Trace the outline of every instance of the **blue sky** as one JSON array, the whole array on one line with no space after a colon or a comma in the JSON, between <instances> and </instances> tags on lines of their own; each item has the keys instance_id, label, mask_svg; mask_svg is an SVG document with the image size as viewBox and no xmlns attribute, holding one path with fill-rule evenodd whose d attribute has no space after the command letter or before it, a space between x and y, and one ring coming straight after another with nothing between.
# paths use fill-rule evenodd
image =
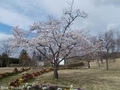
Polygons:
<instances>
[{"instance_id":1,"label":"blue sky","mask_svg":"<svg viewBox=\"0 0 120 90\"><path fill-rule=\"evenodd\" d=\"M46 20L47 15L51 15L56 18L60 18L60 17L62 14L63 9L68 6L68 2L73 1L71 0L0 0L0 40L2 40L12 36L10 32L10 31L12 28L12 26L18 26L23 29L28 30L30 25L34 23L35 22ZM91 34L95 35L100 32L105 32L103 31L112 29L116 30L120 30L120 0L74 0L74 9L78 9L78 8L82 11L84 11L89 14L88 18L84 19L81 18L75 21L75 23L73 26L74 28L79 29L90 30Z\"/></svg>"},{"instance_id":2,"label":"blue sky","mask_svg":"<svg viewBox=\"0 0 120 90\"><path fill-rule=\"evenodd\" d=\"M10 34L10 30L12 29L11 26L5 25L7 24L0 23L0 30L1 32L0 33L3 33Z\"/></svg>"}]
</instances>

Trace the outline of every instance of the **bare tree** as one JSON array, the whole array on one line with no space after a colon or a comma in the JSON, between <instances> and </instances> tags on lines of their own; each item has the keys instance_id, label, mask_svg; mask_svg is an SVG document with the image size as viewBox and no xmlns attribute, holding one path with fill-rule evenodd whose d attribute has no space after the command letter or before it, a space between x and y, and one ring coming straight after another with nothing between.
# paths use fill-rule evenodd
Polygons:
<instances>
[{"instance_id":1,"label":"bare tree","mask_svg":"<svg viewBox=\"0 0 120 90\"><path fill-rule=\"evenodd\" d=\"M110 30L108 31L107 31L100 35L100 37L102 37L104 41L104 47L103 45L104 49L104 57L106 61L106 70L110 69L109 68L109 64L110 54L111 54L115 51L115 47L116 43L115 44L116 39L115 38L115 34L114 30Z\"/></svg>"},{"instance_id":2,"label":"bare tree","mask_svg":"<svg viewBox=\"0 0 120 90\"><path fill-rule=\"evenodd\" d=\"M90 61L96 59L98 59L98 54L101 50L101 47L103 43L103 40L101 39L97 40L96 39L93 43L92 41L92 45L87 44L89 45L85 45L84 51L83 52L85 56L84 55L86 62L87 60L88 68L90 68Z\"/></svg>"},{"instance_id":3,"label":"bare tree","mask_svg":"<svg viewBox=\"0 0 120 90\"><path fill-rule=\"evenodd\" d=\"M96 51L93 55L93 59L97 61L97 62L100 67L100 64L103 64L103 39L101 37L97 36L91 36L92 43L94 43L94 44L98 42L99 40L99 42L102 41L101 46L99 46L97 52ZM100 60L101 62L102 63L99 62Z\"/></svg>"},{"instance_id":4,"label":"bare tree","mask_svg":"<svg viewBox=\"0 0 120 90\"><path fill-rule=\"evenodd\" d=\"M3 53L7 55L6 60L6 64L9 68L10 65L9 58L13 53L14 51L15 50L11 49L11 42L8 40L4 40L2 41L1 42L0 49L1 53Z\"/></svg>"},{"instance_id":5,"label":"bare tree","mask_svg":"<svg viewBox=\"0 0 120 90\"><path fill-rule=\"evenodd\" d=\"M120 31L117 31L116 34L117 35L116 42L116 48L117 50L115 51L120 52Z\"/></svg>"}]
</instances>

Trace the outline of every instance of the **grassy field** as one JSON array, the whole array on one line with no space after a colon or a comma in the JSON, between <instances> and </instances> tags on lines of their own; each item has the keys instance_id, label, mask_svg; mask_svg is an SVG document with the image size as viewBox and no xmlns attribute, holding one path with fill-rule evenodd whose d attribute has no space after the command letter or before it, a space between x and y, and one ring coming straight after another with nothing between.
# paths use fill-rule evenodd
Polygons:
<instances>
[{"instance_id":1,"label":"grassy field","mask_svg":"<svg viewBox=\"0 0 120 90\"><path fill-rule=\"evenodd\" d=\"M98 66L96 62L91 62L91 67L92 68L88 69L85 67L79 69L73 70L59 70L59 79L57 80L58 79L53 79L53 72L50 72L39 76L34 79L29 81L29 83L36 82L40 84L43 83L48 84L59 85L57 84L64 86L70 86L71 84L75 87L79 87L83 89L84 90L120 90L120 61L119 59L114 62L112 60L109 65L110 65L110 69L109 70L105 70L105 65L103 65L100 67ZM8 84L11 81L16 79L21 76L21 74L17 74L17 75L6 78L0 80L0 85ZM28 71L31 72L33 72L33 70Z\"/></svg>"},{"instance_id":2,"label":"grassy field","mask_svg":"<svg viewBox=\"0 0 120 90\"><path fill-rule=\"evenodd\" d=\"M58 80L54 80L53 77L53 72L47 73L38 77L34 80L33 80L34 82L43 83L50 83L56 85L65 85L70 86L71 84L75 87L80 87L84 90L120 90L120 84L119 86L120 82L120 61L119 59L114 62L112 60L109 64L110 66L110 70L105 70L105 65L102 65L100 68L96 62L92 62L91 65L91 69L87 69L86 67L74 70L60 70L59 73L59 78Z\"/></svg>"}]
</instances>

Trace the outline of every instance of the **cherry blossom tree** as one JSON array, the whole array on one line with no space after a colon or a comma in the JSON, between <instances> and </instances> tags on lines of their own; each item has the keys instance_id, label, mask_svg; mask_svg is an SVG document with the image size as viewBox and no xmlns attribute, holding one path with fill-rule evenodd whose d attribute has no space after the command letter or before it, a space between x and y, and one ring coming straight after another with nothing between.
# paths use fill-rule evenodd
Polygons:
<instances>
[{"instance_id":1,"label":"cherry blossom tree","mask_svg":"<svg viewBox=\"0 0 120 90\"><path fill-rule=\"evenodd\" d=\"M91 45L87 44L89 45L86 49L85 47L83 52L85 56L85 58L88 64L88 68L90 68L90 61L96 59L100 58L99 57L99 52L100 54L103 50L103 46L104 42L102 38L98 39L100 40L94 41L96 42L92 44L94 45L89 46ZM98 62L98 64L99 64L99 63Z\"/></svg>"},{"instance_id":2,"label":"cherry blossom tree","mask_svg":"<svg viewBox=\"0 0 120 90\"><path fill-rule=\"evenodd\" d=\"M96 49L94 46L86 36L83 30L80 30L72 29L72 27L71 27L76 19L80 17L85 18L89 15L83 11L81 12L78 8L77 10L73 10L73 2L68 9L67 7L63 12L63 14L61 18L59 19L55 19L51 16L48 17L48 20L39 22L34 22L33 25L31 25L29 30L27 31L22 30L18 27L20 26L13 27L12 32L13 37L10 40L15 42L12 45L12 47L25 47L32 51L36 50L45 57L45 60L48 60L53 65L54 69L54 78L58 79L58 67L59 63L69 57L76 56L78 56L84 52L81 52L88 49L86 48L91 48L92 46L92 49ZM46 53L44 53L43 49L44 47L45 51L49 51ZM98 44L97 46L99 46ZM92 53L92 50L91 51Z\"/></svg>"}]
</instances>

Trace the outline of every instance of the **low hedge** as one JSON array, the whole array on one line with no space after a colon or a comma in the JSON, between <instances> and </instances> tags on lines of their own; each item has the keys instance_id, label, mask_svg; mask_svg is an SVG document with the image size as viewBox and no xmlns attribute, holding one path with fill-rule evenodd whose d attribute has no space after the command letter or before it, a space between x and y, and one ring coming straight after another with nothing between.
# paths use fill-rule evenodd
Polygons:
<instances>
[{"instance_id":1,"label":"low hedge","mask_svg":"<svg viewBox=\"0 0 120 90\"><path fill-rule=\"evenodd\" d=\"M69 64L68 67L75 67L84 66L84 63L82 62L78 63Z\"/></svg>"}]
</instances>

